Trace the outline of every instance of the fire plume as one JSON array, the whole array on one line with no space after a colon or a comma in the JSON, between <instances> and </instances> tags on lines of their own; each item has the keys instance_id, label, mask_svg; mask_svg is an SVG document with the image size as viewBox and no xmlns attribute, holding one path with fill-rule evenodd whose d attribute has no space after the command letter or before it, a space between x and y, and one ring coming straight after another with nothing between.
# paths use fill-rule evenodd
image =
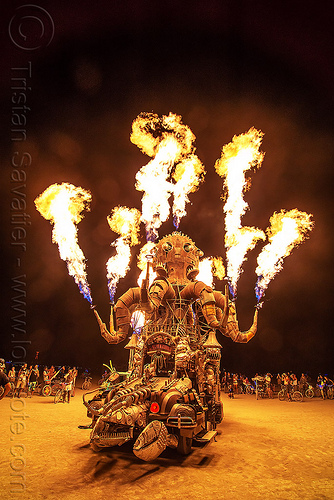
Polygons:
<instances>
[{"instance_id":1,"label":"fire plume","mask_svg":"<svg viewBox=\"0 0 334 500\"><path fill-rule=\"evenodd\" d=\"M150 262L153 258L155 251L156 244L152 241L148 241L140 250L139 254L137 258L137 264L141 272L137 282L140 287L146 277L147 266L147 262ZM152 284L154 279L157 277L157 274L150 265L149 272L149 277L148 282L149 280L148 287Z\"/></svg>"},{"instance_id":2,"label":"fire plume","mask_svg":"<svg viewBox=\"0 0 334 500\"><path fill-rule=\"evenodd\" d=\"M213 286L213 281L212 264L212 260L209 256L208 258L202 259L199 263L199 272L197 276L196 275L196 280L201 281L212 288Z\"/></svg>"},{"instance_id":3,"label":"fire plume","mask_svg":"<svg viewBox=\"0 0 334 500\"><path fill-rule=\"evenodd\" d=\"M152 260L155 252L156 243L152 242L147 242L141 249L139 254L137 258L137 263L138 267L141 271L140 275L137 282L140 287L143 281L146 277L147 266L147 262ZM150 286L157 275L153 270L150 265L149 272L149 281L148 286Z\"/></svg>"},{"instance_id":4,"label":"fire plume","mask_svg":"<svg viewBox=\"0 0 334 500\"><path fill-rule=\"evenodd\" d=\"M209 258L202 259L199 263L199 273L196 278L198 281L202 281L211 287L213 287L213 278L215 277L220 280L223 280L225 276L225 268L221 257L207 257Z\"/></svg>"},{"instance_id":5,"label":"fire plume","mask_svg":"<svg viewBox=\"0 0 334 500\"><path fill-rule=\"evenodd\" d=\"M174 217L174 225L178 229L181 218L186 214L185 206L188 201L188 194L196 190L204 175L204 167L198 158L194 153L195 149L193 145L195 137L190 128L183 124L180 116L171 113L167 116L160 117L156 114L150 113L141 113L132 124L131 141L140 148L142 152L153 158L150 162L141 168L136 175L136 190L145 192L142 198L142 219L146 227L147 241L155 241L158 236L158 230L163 222L168 219L170 211L169 198L174 193L173 213Z\"/></svg>"},{"instance_id":6,"label":"fire plume","mask_svg":"<svg viewBox=\"0 0 334 500\"><path fill-rule=\"evenodd\" d=\"M270 282L283 267L283 259L292 253L293 248L304 241L308 231L312 230L314 223L311 219L312 215L294 209L289 211L282 210L278 213L274 213L270 219L270 226L267 230L269 243L264 246L257 259L257 267L255 271L258 277L255 290L258 302L262 298Z\"/></svg>"},{"instance_id":7,"label":"fire plume","mask_svg":"<svg viewBox=\"0 0 334 500\"><path fill-rule=\"evenodd\" d=\"M223 280L225 276L226 272L222 257L213 257L212 260L212 271L214 276L219 280Z\"/></svg>"},{"instance_id":8,"label":"fire plume","mask_svg":"<svg viewBox=\"0 0 334 500\"><path fill-rule=\"evenodd\" d=\"M89 204L91 200L91 194L82 188L66 183L59 184L52 184L40 195L35 200L35 206L42 216L53 224L52 237L52 241L58 244L59 252L61 259L66 261L69 275L73 277L84 297L92 304L92 299L86 273L86 259L78 243L77 234L77 224L81 221L83 217L82 213L84 209L89 210Z\"/></svg>"},{"instance_id":9,"label":"fire plume","mask_svg":"<svg viewBox=\"0 0 334 500\"><path fill-rule=\"evenodd\" d=\"M231 142L223 147L221 157L216 162L215 167L217 174L224 178L224 189L226 193L226 202L224 206L225 218L225 240L227 264L227 274L232 295L235 296L237 288L237 284L241 271L241 265L246 259L246 252L254 248L258 240L265 240L265 235L263 231L254 227L241 226L241 218L245 213L248 208L248 204L243 200L243 194L249 186L249 182L246 178L245 172L253 168L260 168L265 154L259 151L263 136L263 133L252 127L249 131L238 136L234 136Z\"/></svg>"},{"instance_id":10,"label":"fire plume","mask_svg":"<svg viewBox=\"0 0 334 500\"><path fill-rule=\"evenodd\" d=\"M117 285L120 279L124 277L129 269L131 255L130 246L140 243L138 237L140 221L140 213L137 209L125 207L116 207L107 218L108 223L111 229L120 235L111 245L115 247L117 254L109 258L106 264L107 269L108 289L111 302L113 303Z\"/></svg>"}]
</instances>

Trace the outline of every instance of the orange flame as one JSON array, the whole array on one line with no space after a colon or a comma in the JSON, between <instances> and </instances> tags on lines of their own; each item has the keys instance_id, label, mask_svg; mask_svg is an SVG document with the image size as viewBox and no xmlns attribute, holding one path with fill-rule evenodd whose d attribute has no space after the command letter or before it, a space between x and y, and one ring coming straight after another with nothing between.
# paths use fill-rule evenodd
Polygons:
<instances>
[{"instance_id":1,"label":"orange flame","mask_svg":"<svg viewBox=\"0 0 334 500\"><path fill-rule=\"evenodd\" d=\"M188 194L196 190L204 174L204 168L198 157L194 153L195 149L193 145L195 137L190 128L183 124L180 116L170 113L161 117L152 113L141 113L133 123L130 140L149 156L154 157L149 163L141 168L136 176L136 190L145 192L142 198L142 219L146 226L147 240L154 241L158 236L158 230L163 222L168 219L170 211L169 201L170 195L174 194L173 212L175 222L178 227L181 218L186 214L185 205L188 201Z\"/></svg>"},{"instance_id":2,"label":"orange flame","mask_svg":"<svg viewBox=\"0 0 334 500\"><path fill-rule=\"evenodd\" d=\"M212 259L209 257L202 259L199 263L199 267L198 265L199 272L196 278L196 280L201 281L212 288L213 286L213 282L212 263Z\"/></svg>"},{"instance_id":3,"label":"orange flame","mask_svg":"<svg viewBox=\"0 0 334 500\"><path fill-rule=\"evenodd\" d=\"M112 230L121 235L112 244L116 249L116 255L109 258L106 264L109 293L111 302L113 302L116 289L119 279L124 277L129 269L130 258L131 258L130 246L140 243L138 237L140 221L140 213L137 209L125 207L115 207L112 212L111 215L107 217L108 224Z\"/></svg>"},{"instance_id":4,"label":"orange flame","mask_svg":"<svg viewBox=\"0 0 334 500\"><path fill-rule=\"evenodd\" d=\"M307 232L313 229L314 223L311 219L312 215L294 209L287 212L283 209L278 213L274 213L270 220L270 226L267 230L269 243L264 246L257 259L257 264L256 273L258 277L256 288L256 294L259 301L262 297L270 282L283 267L283 259L292 253L293 248L301 243L305 240Z\"/></svg>"},{"instance_id":5,"label":"orange flame","mask_svg":"<svg viewBox=\"0 0 334 500\"><path fill-rule=\"evenodd\" d=\"M223 280L226 274L225 265L224 267L223 259L220 257L213 257L212 260L212 270L213 274L217 279L222 280Z\"/></svg>"},{"instance_id":6,"label":"orange flame","mask_svg":"<svg viewBox=\"0 0 334 500\"><path fill-rule=\"evenodd\" d=\"M91 194L82 188L66 183L62 183L61 185L57 184L50 185L44 192L35 199L35 206L42 216L53 224L52 241L58 244L60 256L67 264L69 275L73 276L81 292L88 301L92 303L86 272L86 259L78 243L77 236L77 224L81 221L83 217L82 213L84 209L89 210L89 204L91 200Z\"/></svg>"},{"instance_id":7,"label":"orange flame","mask_svg":"<svg viewBox=\"0 0 334 500\"><path fill-rule=\"evenodd\" d=\"M264 134L253 127L246 133L238 136L234 136L231 142L223 147L222 151L221 158L216 161L215 168L218 174L225 179L223 184L227 194L226 202L224 206L225 218L225 240L227 263L227 275L230 283L232 294L235 295L238 281L241 271L241 265L246 259L246 252L254 248L258 240L265 240L265 235L263 231L253 227L241 226L241 218L247 210L248 205L243 198L243 193L249 186L244 173L252 168L259 168L263 162L264 153L258 151Z\"/></svg>"},{"instance_id":8,"label":"orange flame","mask_svg":"<svg viewBox=\"0 0 334 500\"><path fill-rule=\"evenodd\" d=\"M213 287L213 278L215 277L220 280L223 280L225 276L225 268L221 257L207 257L209 258L202 259L199 263L199 272L195 280L201 281L208 285L208 286Z\"/></svg>"},{"instance_id":9,"label":"orange flame","mask_svg":"<svg viewBox=\"0 0 334 500\"><path fill-rule=\"evenodd\" d=\"M137 282L140 287L143 281L146 277L147 262L152 260L155 254L155 250L156 244L153 242L147 242L141 249L139 254L137 258L137 263L138 267L141 271L140 275ZM149 282L148 287L152 284L157 275L153 270L151 266L149 268Z\"/></svg>"}]
</instances>

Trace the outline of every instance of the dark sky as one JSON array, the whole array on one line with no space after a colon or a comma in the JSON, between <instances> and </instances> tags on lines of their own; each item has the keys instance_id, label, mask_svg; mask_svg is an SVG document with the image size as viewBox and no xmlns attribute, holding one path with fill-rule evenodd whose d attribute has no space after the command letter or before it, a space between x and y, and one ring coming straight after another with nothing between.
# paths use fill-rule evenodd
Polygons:
<instances>
[{"instance_id":1,"label":"dark sky","mask_svg":"<svg viewBox=\"0 0 334 500\"><path fill-rule=\"evenodd\" d=\"M141 194L134 189L135 173L149 160L129 140L132 122L142 110L166 115L171 111L180 115L196 136L197 153L207 170L205 182L196 193L191 194L187 217L182 220L180 230L189 235L207 255L224 255L221 181L213 170L224 144L253 126L265 132L262 149L266 154L262 168L252 178L252 186L244 198L251 207L241 222L265 229L273 211L297 209L313 214L316 225L309 238L286 259L283 270L269 286L264 306L260 312L258 334L248 345L240 345L221 337L223 364L227 369L249 373L288 370L333 373L332 303L333 299L333 202L334 86L333 33L334 9L331 2L246 2L240 1L135 2L123 1L40 2L27 5L23 2L3 2L1 39L3 50L1 78L2 212L2 276L3 311L0 355L10 359L26 350L29 363L38 350L40 363L87 366L99 371L111 358L118 369L125 369L127 352L121 346L111 347L101 338L92 312L59 257L57 246L51 243L51 226L35 210L33 200L51 183L69 182L92 191L91 209L79 226L79 242L87 258L88 274L94 302L103 318L107 321L109 304L104 265L110 254L110 243L117 236L108 229L106 217L117 204L141 209ZM249 328L255 304L255 267L259 246L250 253L238 286L238 314L241 330ZM12 200L17 197L26 201L30 224L26 227L26 251L14 244ZM12 328L18 312L12 309L19 292L12 288L13 278L21 276L26 296L21 298L21 332ZM26 125L13 124L17 95L16 82L25 87L20 91L28 109L18 110L26 119ZM31 164L23 167L27 177L11 183L12 163L24 161L30 154ZM133 256L132 271L119 284L116 297L135 284L137 271ZM171 218L160 230L161 237L173 230Z\"/></svg>"}]
</instances>

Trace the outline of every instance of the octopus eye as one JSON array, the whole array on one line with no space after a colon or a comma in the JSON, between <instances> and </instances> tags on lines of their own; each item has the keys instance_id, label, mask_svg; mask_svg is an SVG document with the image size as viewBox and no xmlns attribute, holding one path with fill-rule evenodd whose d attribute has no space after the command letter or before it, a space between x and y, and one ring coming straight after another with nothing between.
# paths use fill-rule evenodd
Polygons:
<instances>
[{"instance_id":1,"label":"octopus eye","mask_svg":"<svg viewBox=\"0 0 334 500\"><path fill-rule=\"evenodd\" d=\"M183 248L185 248L183 249L187 252L189 252L193 250L193 245L190 243L185 243Z\"/></svg>"},{"instance_id":2,"label":"octopus eye","mask_svg":"<svg viewBox=\"0 0 334 500\"><path fill-rule=\"evenodd\" d=\"M173 248L171 247L173 247L171 243L167 242L163 243L162 247L163 251L168 252Z\"/></svg>"}]
</instances>

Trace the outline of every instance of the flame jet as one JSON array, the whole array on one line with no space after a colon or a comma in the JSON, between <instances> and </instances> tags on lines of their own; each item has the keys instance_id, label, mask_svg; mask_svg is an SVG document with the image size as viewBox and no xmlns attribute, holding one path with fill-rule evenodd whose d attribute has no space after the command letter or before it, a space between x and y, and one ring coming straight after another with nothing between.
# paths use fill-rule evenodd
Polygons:
<instances>
[{"instance_id":1,"label":"flame jet","mask_svg":"<svg viewBox=\"0 0 334 500\"><path fill-rule=\"evenodd\" d=\"M236 294L237 284L241 271L241 265L246 259L246 252L254 248L258 240L265 240L265 235L263 231L254 227L241 226L241 218L247 210L248 205L243 198L243 193L249 185L244 173L252 168L259 168L263 162L264 153L258 152L262 141L263 133L252 127L249 131L244 134L234 136L231 142L223 147L221 157L216 162L215 167L217 174L224 178L224 188L227 193L226 202L224 206L225 218L225 240L227 264L227 274L230 285L230 290L234 299Z\"/></svg>"},{"instance_id":2,"label":"flame jet","mask_svg":"<svg viewBox=\"0 0 334 500\"><path fill-rule=\"evenodd\" d=\"M142 247L139 254L137 258L137 265L141 272L139 277L137 281L138 286L142 286L145 279L149 279L147 285L150 286L157 275L152 268L153 267L146 265L153 260L155 255L156 249L156 244L149 241ZM148 272L148 277L147 275Z\"/></svg>"},{"instance_id":3,"label":"flame jet","mask_svg":"<svg viewBox=\"0 0 334 500\"><path fill-rule=\"evenodd\" d=\"M270 226L267 230L269 243L264 246L257 259L257 267L255 272L258 277L255 289L257 300L260 301L264 294L270 282L283 267L283 259L291 253L294 247L303 242L308 231L312 230L314 223L311 219L312 215L295 209L288 211L282 210L278 213L274 213L270 220Z\"/></svg>"},{"instance_id":4,"label":"flame jet","mask_svg":"<svg viewBox=\"0 0 334 500\"><path fill-rule=\"evenodd\" d=\"M174 194L173 210L174 226L178 229L181 218L186 215L185 206L189 201L188 194L196 190L204 175L204 168L198 157L194 153L195 149L193 145L195 137L190 128L183 124L180 116L171 113L167 116L160 117L156 114L150 113L141 113L133 123L130 140L142 150L142 152L153 158L150 162L141 168L136 176L136 190L145 192L142 198L142 220L145 224L146 228L147 241L155 241L158 236L158 230L163 222L168 219L170 211L169 201L170 195Z\"/></svg>"},{"instance_id":5,"label":"flame jet","mask_svg":"<svg viewBox=\"0 0 334 500\"><path fill-rule=\"evenodd\" d=\"M131 258L130 246L137 245L139 241L138 237L140 221L140 213L137 209L124 207L115 207L112 212L111 215L107 217L108 224L112 230L121 235L111 245L116 248L116 255L109 258L106 265L107 269L108 288L111 302L113 303L117 285L120 278L124 277L129 269L130 258Z\"/></svg>"},{"instance_id":6,"label":"flame jet","mask_svg":"<svg viewBox=\"0 0 334 500\"><path fill-rule=\"evenodd\" d=\"M140 213L136 208L120 207L114 207L111 213L107 218L108 223L111 229L120 235L111 245L115 247L117 254L109 258L106 264L107 272L108 287L111 306L110 313L110 328L113 329L113 307L116 290L120 278L124 277L129 269L131 254L130 247L139 244L139 238L138 238L140 222ZM102 335L106 338L110 335L105 324L101 319L94 305L93 310L101 331Z\"/></svg>"},{"instance_id":7,"label":"flame jet","mask_svg":"<svg viewBox=\"0 0 334 500\"><path fill-rule=\"evenodd\" d=\"M209 257L203 259L199 261L199 273L196 280L202 281L211 287L213 286L213 281L214 277L218 278L219 280L223 280L225 276L225 267L223 261L221 257Z\"/></svg>"},{"instance_id":8,"label":"flame jet","mask_svg":"<svg viewBox=\"0 0 334 500\"><path fill-rule=\"evenodd\" d=\"M42 216L53 224L52 237L52 241L58 244L60 256L62 260L66 261L69 275L73 277L84 297L92 304L92 300L89 286L87 281L85 257L77 241L77 224L81 221L83 217L82 213L84 209L89 210L89 204L91 200L91 194L82 188L66 183L59 184L52 184L40 195L35 200L35 206Z\"/></svg>"}]
</instances>

